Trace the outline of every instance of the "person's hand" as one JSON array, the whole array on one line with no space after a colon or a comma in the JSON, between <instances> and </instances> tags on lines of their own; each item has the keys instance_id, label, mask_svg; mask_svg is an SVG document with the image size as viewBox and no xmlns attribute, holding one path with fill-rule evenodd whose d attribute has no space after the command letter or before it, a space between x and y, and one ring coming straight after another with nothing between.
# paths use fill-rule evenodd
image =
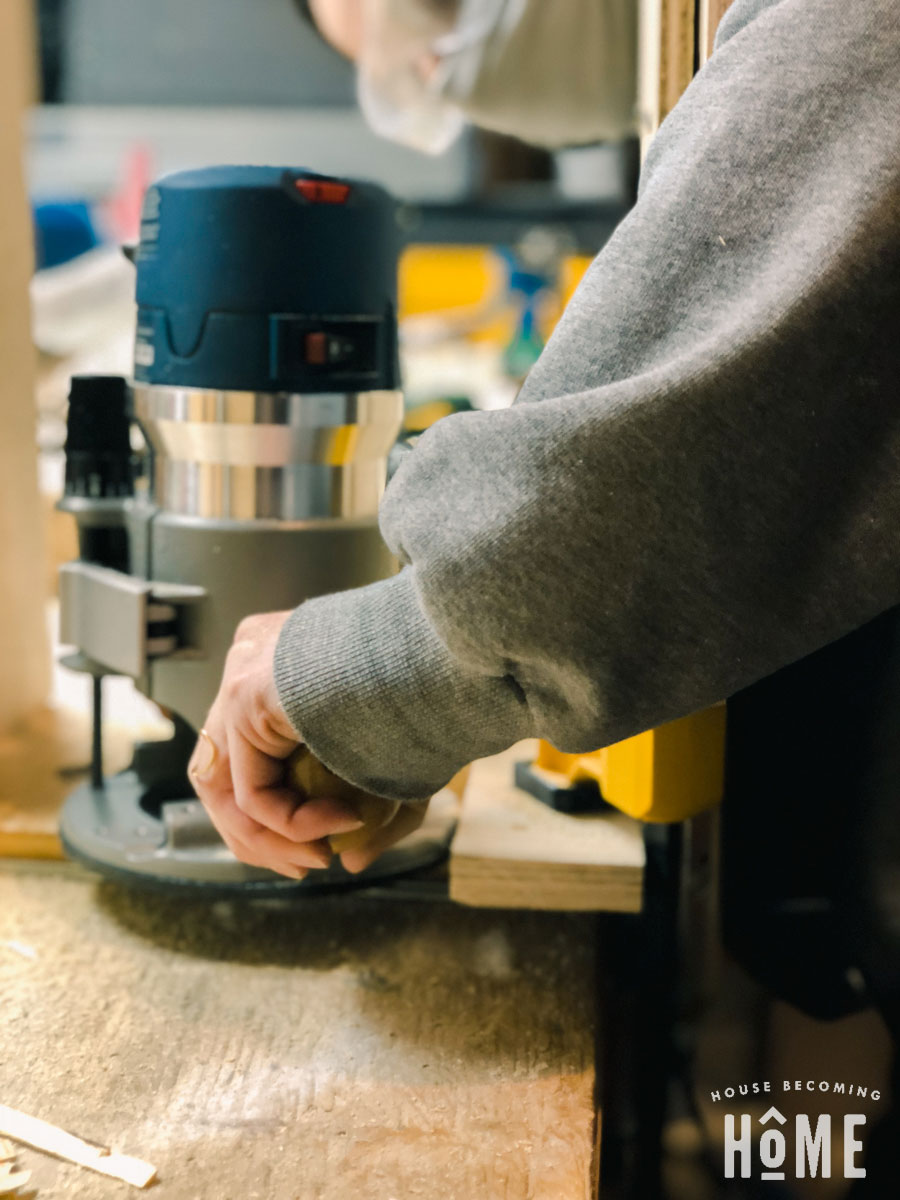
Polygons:
<instances>
[{"instance_id":1,"label":"person's hand","mask_svg":"<svg viewBox=\"0 0 900 1200\"><path fill-rule=\"evenodd\" d=\"M424 819L426 805L410 806L365 792L341 779L324 766L308 748L300 745L287 760L287 779L300 795L312 798L320 796L334 796L348 803L363 823L359 829L328 836L330 848L340 855L343 866L354 873L363 870L392 845L418 828Z\"/></svg>"},{"instance_id":2,"label":"person's hand","mask_svg":"<svg viewBox=\"0 0 900 1200\"><path fill-rule=\"evenodd\" d=\"M226 660L222 683L190 761L189 773L197 794L219 833L238 860L300 880L312 868L328 866L333 853L328 838L335 838L346 869L359 872L392 844L418 827L424 817L424 807L391 806L389 822L361 820L360 804L340 793L350 786L327 773L334 782L333 794L306 795L288 780L285 761L299 747L298 739L280 704L274 679L274 650L288 611L248 617L241 622ZM351 787L348 792L355 797L366 796ZM350 839L341 846L342 834Z\"/></svg>"}]
</instances>

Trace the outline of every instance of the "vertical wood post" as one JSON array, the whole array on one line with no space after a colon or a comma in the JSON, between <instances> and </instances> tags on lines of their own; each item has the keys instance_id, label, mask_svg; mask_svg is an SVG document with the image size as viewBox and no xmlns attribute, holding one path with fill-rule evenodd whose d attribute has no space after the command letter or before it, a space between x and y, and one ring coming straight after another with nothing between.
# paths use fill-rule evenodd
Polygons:
<instances>
[{"instance_id":1,"label":"vertical wood post","mask_svg":"<svg viewBox=\"0 0 900 1200\"><path fill-rule=\"evenodd\" d=\"M712 52L715 35L720 21L731 4L732 0L699 0L698 23L698 46L699 62L702 67Z\"/></svg>"},{"instance_id":2,"label":"vertical wood post","mask_svg":"<svg viewBox=\"0 0 900 1200\"><path fill-rule=\"evenodd\" d=\"M695 0L639 0L638 97L639 129L643 154L661 122L677 102L693 76L696 20Z\"/></svg>"},{"instance_id":3,"label":"vertical wood post","mask_svg":"<svg viewBox=\"0 0 900 1200\"><path fill-rule=\"evenodd\" d=\"M642 152L644 152L660 124L675 105L693 77L695 65L702 66L711 53L717 27L732 0L639 0L639 18L638 107Z\"/></svg>"},{"instance_id":4,"label":"vertical wood post","mask_svg":"<svg viewBox=\"0 0 900 1200\"><path fill-rule=\"evenodd\" d=\"M32 712L47 696L49 685L49 659L45 623L44 534L38 489L34 389L34 358L30 330L28 285L33 263L32 234L23 173L23 119L33 77L32 9L29 0L1 0L0 5L0 732Z\"/></svg>"}]
</instances>

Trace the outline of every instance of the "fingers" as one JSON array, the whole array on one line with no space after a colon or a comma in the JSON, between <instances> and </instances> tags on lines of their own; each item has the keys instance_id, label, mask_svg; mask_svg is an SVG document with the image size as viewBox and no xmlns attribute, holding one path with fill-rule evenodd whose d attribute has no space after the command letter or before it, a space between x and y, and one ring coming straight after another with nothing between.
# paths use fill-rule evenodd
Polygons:
<instances>
[{"instance_id":1,"label":"fingers","mask_svg":"<svg viewBox=\"0 0 900 1200\"><path fill-rule=\"evenodd\" d=\"M275 870L279 873L293 879L301 880L309 874L310 867L290 862L286 857L278 860L277 865L272 865L269 860L264 860L253 847L233 836L226 826L216 827L223 841L235 858L249 866L271 870Z\"/></svg>"},{"instance_id":2,"label":"fingers","mask_svg":"<svg viewBox=\"0 0 900 1200\"><path fill-rule=\"evenodd\" d=\"M305 800L296 791L284 785L284 760L273 758L261 752L245 738L239 730L232 729L229 734L228 743L235 802L242 812L262 825L293 842L312 842L332 834L349 832L361 828L362 822L350 804L330 796Z\"/></svg>"},{"instance_id":3,"label":"fingers","mask_svg":"<svg viewBox=\"0 0 900 1200\"><path fill-rule=\"evenodd\" d=\"M230 765L228 761L228 742L220 707L217 701L210 710L205 724L201 730L194 750L189 761L188 773L193 783L200 781L207 787L221 787L230 777Z\"/></svg>"},{"instance_id":4,"label":"fingers","mask_svg":"<svg viewBox=\"0 0 900 1200\"><path fill-rule=\"evenodd\" d=\"M357 849L344 851L340 856L341 862L345 869L354 874L358 873L370 865L386 850L419 828L424 820L428 805L409 805L403 804L391 822L375 831L370 841L364 846Z\"/></svg>"},{"instance_id":5,"label":"fingers","mask_svg":"<svg viewBox=\"0 0 900 1200\"><path fill-rule=\"evenodd\" d=\"M331 796L302 801L296 792L283 786L284 761L264 754L234 730L227 734L214 706L191 760L191 776L196 790L213 824L235 857L249 865L272 870L293 879L302 879L310 869L321 869L329 865L333 854L325 838L361 829L364 824L348 802ZM360 873L391 846L421 827L427 806L402 805L391 821L374 831L364 844L341 852L341 864L352 873Z\"/></svg>"},{"instance_id":6,"label":"fingers","mask_svg":"<svg viewBox=\"0 0 900 1200\"><path fill-rule=\"evenodd\" d=\"M244 848L253 859L253 866L264 866L272 871L280 871L282 875L295 875L299 865L306 869L323 868L331 863L331 850L326 842L300 842L290 841L248 817L235 804L226 802L217 809L216 816L236 844ZM239 856L244 863L246 858Z\"/></svg>"},{"instance_id":7,"label":"fingers","mask_svg":"<svg viewBox=\"0 0 900 1200\"><path fill-rule=\"evenodd\" d=\"M248 865L273 870L292 878L302 878L309 869L327 868L333 857L327 836L359 829L362 823L350 804L330 796L303 802L295 791L283 787L284 759L265 754L234 729L227 732L218 703L213 706L188 766L192 783L216 830L233 854Z\"/></svg>"},{"instance_id":8,"label":"fingers","mask_svg":"<svg viewBox=\"0 0 900 1200\"><path fill-rule=\"evenodd\" d=\"M295 842L265 827L242 812L235 802L233 793L229 790L207 788L203 781L195 780L195 788L213 824L233 854L248 865L269 869L296 879L300 870L304 873L310 869L327 867L331 861L332 855L326 841Z\"/></svg>"},{"instance_id":9,"label":"fingers","mask_svg":"<svg viewBox=\"0 0 900 1200\"><path fill-rule=\"evenodd\" d=\"M236 801L233 778L233 765L230 753L231 741L228 737L218 707L214 705L191 759L189 770L194 788L214 826L235 857L251 866L270 869L294 879L302 878L310 869L328 867L332 857L330 849L315 831L315 820L306 823L315 832L305 839L292 839L268 828L264 824L241 810Z\"/></svg>"},{"instance_id":10,"label":"fingers","mask_svg":"<svg viewBox=\"0 0 900 1200\"><path fill-rule=\"evenodd\" d=\"M423 817L420 809L404 809L388 824L369 835L370 827L378 824L365 806L371 803L385 818L384 801L363 794L329 773L309 752L295 758L306 767L305 774L287 762L298 746L298 738L282 709L274 679L274 656L280 631L289 613L251 615L243 620L226 658L220 688L191 758L189 772L196 791L216 829L236 857L249 864L274 870L295 878L307 869L327 867L333 855L328 838L354 837L361 831L364 841L336 847L353 870L359 870L400 837L417 827Z\"/></svg>"}]
</instances>

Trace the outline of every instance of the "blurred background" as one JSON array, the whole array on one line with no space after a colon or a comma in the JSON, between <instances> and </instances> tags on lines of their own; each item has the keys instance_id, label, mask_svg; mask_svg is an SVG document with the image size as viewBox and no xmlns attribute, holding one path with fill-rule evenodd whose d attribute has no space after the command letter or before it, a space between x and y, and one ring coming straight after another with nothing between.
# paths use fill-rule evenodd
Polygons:
<instances>
[{"instance_id":1,"label":"blurred background","mask_svg":"<svg viewBox=\"0 0 900 1200\"><path fill-rule=\"evenodd\" d=\"M40 403L49 420L61 401L58 382L71 370L130 370L131 271L117 247L136 240L143 193L149 181L167 172L214 163L285 164L371 179L389 188L404 204L402 218L409 247L400 273L410 402L440 399L485 405L509 402L582 271L631 201L637 152L632 144L602 146L550 155L501 137L470 132L441 157L431 158L386 141L369 131L356 105L354 71L301 19L292 0L194 0L160 0L151 6L132 0L36 0L40 55L36 101L29 123L27 175L35 214L38 270L33 290L35 340L44 357ZM492 349L474 357L438 354L439 346L462 338ZM43 430L47 450L60 427ZM66 371L54 373L52 359L64 359Z\"/></svg>"}]
</instances>

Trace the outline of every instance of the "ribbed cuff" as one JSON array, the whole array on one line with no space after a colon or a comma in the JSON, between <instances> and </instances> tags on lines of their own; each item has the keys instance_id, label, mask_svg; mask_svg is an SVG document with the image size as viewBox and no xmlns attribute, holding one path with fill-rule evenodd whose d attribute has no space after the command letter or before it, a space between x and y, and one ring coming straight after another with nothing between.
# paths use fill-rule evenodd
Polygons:
<instances>
[{"instance_id":1,"label":"ribbed cuff","mask_svg":"<svg viewBox=\"0 0 900 1200\"><path fill-rule=\"evenodd\" d=\"M412 567L377 584L305 602L289 617L282 630L275 652L275 680L282 706L298 734L323 763L344 780L373 793L407 802L422 802L439 790L468 762L498 752L534 731L522 692L509 677L478 672L456 662L432 625L418 596Z\"/></svg>"}]
</instances>

